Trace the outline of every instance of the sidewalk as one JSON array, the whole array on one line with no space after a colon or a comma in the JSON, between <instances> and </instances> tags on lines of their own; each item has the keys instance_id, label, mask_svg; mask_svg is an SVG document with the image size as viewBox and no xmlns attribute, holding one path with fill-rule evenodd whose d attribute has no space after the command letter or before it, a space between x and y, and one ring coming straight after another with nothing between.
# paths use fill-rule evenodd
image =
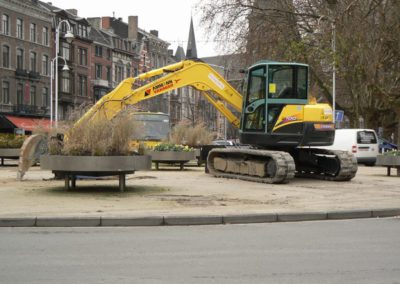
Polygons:
<instances>
[{"instance_id":1,"label":"sidewalk","mask_svg":"<svg viewBox=\"0 0 400 284\"><path fill-rule=\"evenodd\" d=\"M204 173L204 168L186 167L184 171L180 171L176 168L169 168L158 171L139 172L127 176L127 190L122 193L118 192L118 179L96 180L78 180L76 189L66 192L63 180L52 180L52 173L35 167L28 171L22 182L16 180L16 167L0 167L0 227L3 219L3 225L12 224L11 220L27 220L35 225L68 225L62 220L75 220L75 225L112 225L114 219L114 224L127 224L133 220L146 220L148 225L163 224L203 224L249 222L285 221L346 218L400 215L400 178L393 176L387 178L385 167L360 167L357 176L350 182L330 182L317 180L295 179L288 184L278 185L261 184L237 180L215 178Z\"/></svg>"}]
</instances>

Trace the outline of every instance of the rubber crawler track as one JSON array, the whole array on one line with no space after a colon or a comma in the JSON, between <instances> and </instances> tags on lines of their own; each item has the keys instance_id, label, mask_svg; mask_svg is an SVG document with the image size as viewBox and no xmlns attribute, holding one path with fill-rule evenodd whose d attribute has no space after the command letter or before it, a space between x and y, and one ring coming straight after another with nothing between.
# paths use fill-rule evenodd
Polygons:
<instances>
[{"instance_id":1,"label":"rubber crawler track","mask_svg":"<svg viewBox=\"0 0 400 284\"><path fill-rule=\"evenodd\" d=\"M355 177L358 169L357 161L355 156L346 151L318 149L313 149L316 154L328 155L332 155L334 159L339 159L340 167L335 175L326 174L322 172L323 173L305 172L296 172L296 177L310 178L323 180L336 181L348 181Z\"/></svg>"},{"instance_id":2,"label":"rubber crawler track","mask_svg":"<svg viewBox=\"0 0 400 284\"><path fill-rule=\"evenodd\" d=\"M221 149L214 149L209 153L207 161L207 165L209 170L209 173L217 177L230 178L256 182L273 184L282 183L287 183L290 179L294 178L295 172L295 164L292 156L288 153L280 151L273 151L249 149L229 148L223 148ZM214 157L235 156L239 155L243 157L248 157L265 158L265 160L271 159L275 161L276 169L275 176L267 177L262 177L223 172L215 169L213 161Z\"/></svg>"}]
</instances>

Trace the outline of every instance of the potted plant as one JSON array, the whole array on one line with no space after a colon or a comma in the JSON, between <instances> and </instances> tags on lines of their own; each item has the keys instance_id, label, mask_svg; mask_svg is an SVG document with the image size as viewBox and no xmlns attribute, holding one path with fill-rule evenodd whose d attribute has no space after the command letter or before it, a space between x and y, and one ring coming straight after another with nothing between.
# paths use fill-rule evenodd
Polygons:
<instances>
[{"instance_id":1,"label":"potted plant","mask_svg":"<svg viewBox=\"0 0 400 284\"><path fill-rule=\"evenodd\" d=\"M176 164L176 163L180 165L180 169L183 170L184 164L191 160L195 159L195 154L194 149L188 146L179 145L172 143L167 142L165 143L161 143L149 149L145 149L145 154L151 156L152 160L155 163L157 171L159 168L159 163Z\"/></svg>"},{"instance_id":2,"label":"potted plant","mask_svg":"<svg viewBox=\"0 0 400 284\"><path fill-rule=\"evenodd\" d=\"M53 136L49 139L49 155L41 155L41 168L51 170L57 175L65 176L66 187L75 186L75 175L103 176L116 175L120 175L120 190L123 191L125 187L125 174L133 173L137 170L146 170L151 168L151 157L136 155L130 151L129 144L135 131L134 123L128 116L122 115L110 120L96 120L90 121L84 124L77 125L67 130L63 141Z\"/></svg>"},{"instance_id":3,"label":"potted plant","mask_svg":"<svg viewBox=\"0 0 400 284\"><path fill-rule=\"evenodd\" d=\"M377 156L377 160L376 165L384 166L387 167L387 175L390 176L391 169L392 167L397 169L397 176L400 176L400 153L399 149L394 151L389 151L384 153Z\"/></svg>"},{"instance_id":4,"label":"potted plant","mask_svg":"<svg viewBox=\"0 0 400 284\"><path fill-rule=\"evenodd\" d=\"M20 149L26 137L25 135L7 134L2 134L4 133L0 134L0 150L1 164L3 167L5 158L10 159L18 159L20 151Z\"/></svg>"}]
</instances>

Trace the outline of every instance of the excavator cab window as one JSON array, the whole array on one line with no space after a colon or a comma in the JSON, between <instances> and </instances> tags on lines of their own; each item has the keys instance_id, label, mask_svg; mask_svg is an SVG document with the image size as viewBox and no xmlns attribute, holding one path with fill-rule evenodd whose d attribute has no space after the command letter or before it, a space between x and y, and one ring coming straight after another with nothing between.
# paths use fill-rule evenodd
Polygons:
<instances>
[{"instance_id":1,"label":"excavator cab window","mask_svg":"<svg viewBox=\"0 0 400 284\"><path fill-rule=\"evenodd\" d=\"M307 67L303 66L293 65L270 65L268 72L268 98L275 99L307 99Z\"/></svg>"},{"instance_id":2,"label":"excavator cab window","mask_svg":"<svg viewBox=\"0 0 400 284\"><path fill-rule=\"evenodd\" d=\"M265 66L260 66L262 67L257 67L250 71L248 79L247 90L247 95L245 103L244 128L247 130L256 131L264 131L265 127L265 109L266 87L266 70Z\"/></svg>"}]
</instances>

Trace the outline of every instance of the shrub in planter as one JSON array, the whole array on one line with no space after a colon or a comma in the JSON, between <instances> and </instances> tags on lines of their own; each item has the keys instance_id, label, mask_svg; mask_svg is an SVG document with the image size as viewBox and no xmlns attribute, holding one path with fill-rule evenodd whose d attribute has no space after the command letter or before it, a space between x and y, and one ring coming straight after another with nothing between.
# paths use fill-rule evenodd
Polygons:
<instances>
[{"instance_id":1,"label":"shrub in planter","mask_svg":"<svg viewBox=\"0 0 400 284\"><path fill-rule=\"evenodd\" d=\"M162 152L168 151L179 152L189 152L194 150L188 146L179 145L171 143L160 143L150 150Z\"/></svg>"},{"instance_id":2,"label":"shrub in planter","mask_svg":"<svg viewBox=\"0 0 400 284\"><path fill-rule=\"evenodd\" d=\"M187 122L182 122L175 126L172 130L170 136L170 143L181 145L179 144L187 145L193 147L210 144L212 141L215 133L210 132L203 123L199 123L194 126Z\"/></svg>"},{"instance_id":3,"label":"shrub in planter","mask_svg":"<svg viewBox=\"0 0 400 284\"><path fill-rule=\"evenodd\" d=\"M129 155L130 153L129 144L137 131L139 131L134 120L127 113L123 113L111 120L95 120L86 122L79 125L75 125L66 132L63 143L58 139L53 136L49 139L49 150L50 154L56 154L76 156L112 156Z\"/></svg>"},{"instance_id":4,"label":"shrub in planter","mask_svg":"<svg viewBox=\"0 0 400 284\"><path fill-rule=\"evenodd\" d=\"M398 150L392 150L394 151L389 151L382 154L385 156L399 156L400 158L400 151Z\"/></svg>"},{"instance_id":5,"label":"shrub in planter","mask_svg":"<svg viewBox=\"0 0 400 284\"><path fill-rule=\"evenodd\" d=\"M23 135L7 134L6 134L0 134L0 148L11 148L16 149L21 148L22 145L27 136Z\"/></svg>"}]
</instances>

